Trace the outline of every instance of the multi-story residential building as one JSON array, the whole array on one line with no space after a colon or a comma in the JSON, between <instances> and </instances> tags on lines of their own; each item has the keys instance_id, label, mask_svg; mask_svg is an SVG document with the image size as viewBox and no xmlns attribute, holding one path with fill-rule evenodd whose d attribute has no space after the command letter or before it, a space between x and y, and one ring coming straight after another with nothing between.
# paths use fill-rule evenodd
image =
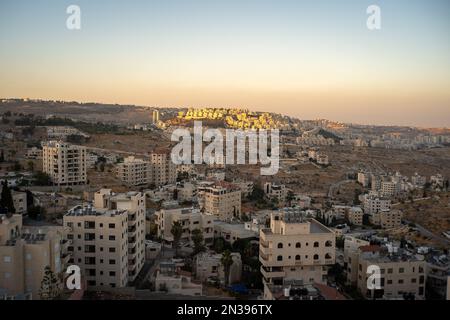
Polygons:
<instances>
[{"instance_id":1,"label":"multi-story residential building","mask_svg":"<svg viewBox=\"0 0 450 320\"><path fill-rule=\"evenodd\" d=\"M43 172L47 173L55 185L85 185L87 180L86 148L81 146L77 146L58 141L49 141L43 145Z\"/></svg>"},{"instance_id":2,"label":"multi-story residential building","mask_svg":"<svg viewBox=\"0 0 450 320\"><path fill-rule=\"evenodd\" d=\"M230 221L241 216L241 190L236 185L222 181L217 181L215 182L205 183L198 186L198 200L200 207L204 209L204 211L213 215L217 218L224 221Z\"/></svg>"},{"instance_id":3,"label":"multi-story residential building","mask_svg":"<svg viewBox=\"0 0 450 320\"><path fill-rule=\"evenodd\" d=\"M370 242L366 240L351 236L345 236L344 243L344 269L347 275L346 279L349 284L353 285L357 285L358 275L359 252L359 248L365 246L369 246Z\"/></svg>"},{"instance_id":4,"label":"multi-story residential building","mask_svg":"<svg viewBox=\"0 0 450 320\"><path fill-rule=\"evenodd\" d=\"M109 189L102 189L94 194L94 207L97 209L122 210L126 210L128 214L128 228L127 232L128 236L128 281L133 282L144 264L145 258L145 220L146 208L145 195L140 192L114 193Z\"/></svg>"},{"instance_id":5,"label":"multi-story residential building","mask_svg":"<svg viewBox=\"0 0 450 320\"><path fill-rule=\"evenodd\" d=\"M390 197L394 196L399 192L400 188L400 183L398 183L394 181L384 181L382 182L381 183L381 187L380 191L382 196L385 197Z\"/></svg>"},{"instance_id":6,"label":"multi-story residential building","mask_svg":"<svg viewBox=\"0 0 450 320\"><path fill-rule=\"evenodd\" d=\"M268 182L264 184L264 191L266 196L270 199L274 199L274 198L278 199L278 201L282 202L286 201L287 196L289 191L290 190L284 186L286 185L280 185Z\"/></svg>"},{"instance_id":7,"label":"multi-story residential building","mask_svg":"<svg viewBox=\"0 0 450 320\"><path fill-rule=\"evenodd\" d=\"M172 162L171 158L170 149L158 149L153 152L150 157L150 161L152 165L153 172L152 173L153 179L153 183L157 186L169 184L175 184L177 177L177 166Z\"/></svg>"},{"instance_id":8,"label":"multi-story residential building","mask_svg":"<svg viewBox=\"0 0 450 320\"><path fill-rule=\"evenodd\" d=\"M401 222L403 215L403 213L399 210L388 210L384 211L379 211L369 216L369 222L374 225L379 226L380 226L384 229L395 228L401 226Z\"/></svg>"},{"instance_id":9,"label":"multi-story residential building","mask_svg":"<svg viewBox=\"0 0 450 320\"><path fill-rule=\"evenodd\" d=\"M383 229L386 229L400 227L402 222L403 212L400 210L391 210L389 211L381 211L378 213L380 217L380 224Z\"/></svg>"},{"instance_id":10,"label":"multi-story residential building","mask_svg":"<svg viewBox=\"0 0 450 320\"><path fill-rule=\"evenodd\" d=\"M414 187L419 188L423 187L426 183L426 177L422 176L421 176L417 173L416 173L411 177L411 181L414 186Z\"/></svg>"},{"instance_id":11,"label":"multi-story residential building","mask_svg":"<svg viewBox=\"0 0 450 320\"><path fill-rule=\"evenodd\" d=\"M59 282L60 289L62 289L64 273L70 258L68 251L68 247L71 243L65 239L65 231L63 227L55 226L22 226L22 214L16 214L9 217L5 215L0 215L0 288L4 295L8 297L19 296L25 294L34 299L40 299L39 293L44 275L45 268L48 266L56 276Z\"/></svg>"},{"instance_id":12,"label":"multi-story residential building","mask_svg":"<svg viewBox=\"0 0 450 320\"><path fill-rule=\"evenodd\" d=\"M352 224L358 226L362 226L363 224L363 219L364 213L361 207L351 207L347 212L347 218L350 224Z\"/></svg>"},{"instance_id":13,"label":"multi-story residential building","mask_svg":"<svg viewBox=\"0 0 450 320\"><path fill-rule=\"evenodd\" d=\"M133 231L129 232L129 218L130 214L128 210L120 209L100 209L90 206L84 207L80 206L76 206L67 213L63 218L64 226L69 227L68 239L73 241L73 245L69 248L73 255L71 263L80 266L88 287L93 288L118 287L125 287L138 272L137 265L136 251L133 251L137 245L135 238L129 236ZM143 242L140 246L145 248Z\"/></svg>"},{"instance_id":14,"label":"multi-story residential building","mask_svg":"<svg viewBox=\"0 0 450 320\"><path fill-rule=\"evenodd\" d=\"M42 149L40 149L36 147L32 147L27 150L26 157L28 159L32 159L36 160L38 159L42 159L42 153L43 155Z\"/></svg>"},{"instance_id":15,"label":"multi-story residential building","mask_svg":"<svg viewBox=\"0 0 450 320\"><path fill-rule=\"evenodd\" d=\"M221 262L222 254L215 254L208 252L203 252L195 256L193 265L193 269L196 279L204 282L208 280L217 280L224 285L225 282L225 274L223 265ZM229 271L229 275L228 284L233 284L241 282L242 268L242 264L241 257L240 253L231 253L232 258L233 262L231 266Z\"/></svg>"},{"instance_id":16,"label":"multi-story residential building","mask_svg":"<svg viewBox=\"0 0 450 320\"><path fill-rule=\"evenodd\" d=\"M373 196L365 195L363 199L363 203L364 211L367 214L371 215L380 211L389 211L391 208L391 200L389 199L382 198Z\"/></svg>"},{"instance_id":17,"label":"multi-story residential building","mask_svg":"<svg viewBox=\"0 0 450 320\"><path fill-rule=\"evenodd\" d=\"M183 227L183 231L181 241L191 242L192 241L191 237L194 230L199 229L203 232L203 237L206 244L212 244L214 235L213 233L214 229L214 216L212 215L203 213L199 210L191 208L179 208L177 209L162 209L154 214L157 216L155 222L157 226L157 235L167 242L173 242L173 237L171 230L174 222L179 221Z\"/></svg>"},{"instance_id":18,"label":"multi-story residential building","mask_svg":"<svg viewBox=\"0 0 450 320\"><path fill-rule=\"evenodd\" d=\"M134 186L151 184L153 182L152 177L152 165L150 161L146 161L142 159L137 159L131 156L124 159L124 162L116 165L116 174L119 179L124 182L129 186Z\"/></svg>"},{"instance_id":19,"label":"multi-story residential building","mask_svg":"<svg viewBox=\"0 0 450 320\"><path fill-rule=\"evenodd\" d=\"M412 296L417 300L421 300L425 298L426 267L426 261L406 252L391 246L386 247L372 246L364 246L359 248L358 278L357 282L357 286L363 296L369 299L404 299ZM368 289L367 282L369 276L368 272L368 267L373 265L380 268L381 276L381 282L380 280L381 289Z\"/></svg>"},{"instance_id":20,"label":"multi-story residential building","mask_svg":"<svg viewBox=\"0 0 450 320\"><path fill-rule=\"evenodd\" d=\"M430 177L430 181L431 185L435 187L440 188L444 187L444 178L441 174L437 174Z\"/></svg>"},{"instance_id":21,"label":"multi-story residential building","mask_svg":"<svg viewBox=\"0 0 450 320\"><path fill-rule=\"evenodd\" d=\"M310 218L305 218L303 214L299 213L281 212L276 212L271 215L270 229L264 229L260 231L260 260L262 264L261 271L263 276L264 292L264 297L268 298L272 296L271 291L277 289L277 286L289 286L292 282L297 283L309 284L318 283L326 283L327 268L335 263L335 236L334 232L315 220Z\"/></svg>"},{"instance_id":22,"label":"multi-story residential building","mask_svg":"<svg viewBox=\"0 0 450 320\"><path fill-rule=\"evenodd\" d=\"M450 283L448 283L448 278L450 274L450 255L443 254L439 256L433 256L427 259L427 291L429 291L431 298L436 299L436 298L440 299L445 300L447 296L447 287Z\"/></svg>"}]
</instances>

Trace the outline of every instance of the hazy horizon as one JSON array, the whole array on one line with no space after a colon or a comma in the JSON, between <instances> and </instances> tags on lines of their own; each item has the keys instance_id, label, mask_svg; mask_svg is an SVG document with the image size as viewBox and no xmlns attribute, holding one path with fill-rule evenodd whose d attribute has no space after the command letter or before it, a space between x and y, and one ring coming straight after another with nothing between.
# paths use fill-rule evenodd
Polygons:
<instances>
[{"instance_id":1,"label":"hazy horizon","mask_svg":"<svg viewBox=\"0 0 450 320\"><path fill-rule=\"evenodd\" d=\"M86 101L161 107L238 107L284 114L303 119L325 119L347 123L410 126L431 128L450 127L450 0L376 0L313 1L287 0L222 0L108 1L99 1L3 0L0 4L0 39L2 46L0 53L0 96L71 101ZM71 31L66 28L66 7L72 4L80 5L82 14L82 30ZM382 30L371 31L366 28L366 7L374 3L381 7Z\"/></svg>"}]
</instances>

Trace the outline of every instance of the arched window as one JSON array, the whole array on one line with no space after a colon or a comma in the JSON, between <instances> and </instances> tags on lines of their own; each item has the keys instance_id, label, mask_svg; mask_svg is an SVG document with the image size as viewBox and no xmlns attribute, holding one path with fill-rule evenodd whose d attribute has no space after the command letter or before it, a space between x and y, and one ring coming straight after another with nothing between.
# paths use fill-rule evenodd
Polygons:
<instances>
[{"instance_id":1,"label":"arched window","mask_svg":"<svg viewBox=\"0 0 450 320\"><path fill-rule=\"evenodd\" d=\"M326 240L325 246L327 247L331 247L332 245L332 241L328 240L327 242Z\"/></svg>"},{"instance_id":2,"label":"arched window","mask_svg":"<svg viewBox=\"0 0 450 320\"><path fill-rule=\"evenodd\" d=\"M331 256L328 252L325 256L325 259L331 259Z\"/></svg>"},{"instance_id":3,"label":"arched window","mask_svg":"<svg viewBox=\"0 0 450 320\"><path fill-rule=\"evenodd\" d=\"M301 255L296 255L295 260L298 261L301 259L300 256Z\"/></svg>"},{"instance_id":4,"label":"arched window","mask_svg":"<svg viewBox=\"0 0 450 320\"><path fill-rule=\"evenodd\" d=\"M283 248L283 243L278 243L278 247L279 249Z\"/></svg>"},{"instance_id":5,"label":"arched window","mask_svg":"<svg viewBox=\"0 0 450 320\"><path fill-rule=\"evenodd\" d=\"M280 255L278 256L277 257L277 261L282 261L283 259L284 258Z\"/></svg>"},{"instance_id":6,"label":"arched window","mask_svg":"<svg viewBox=\"0 0 450 320\"><path fill-rule=\"evenodd\" d=\"M319 255L317 254L316 253L313 257L314 260L319 260Z\"/></svg>"},{"instance_id":7,"label":"arched window","mask_svg":"<svg viewBox=\"0 0 450 320\"><path fill-rule=\"evenodd\" d=\"M319 247L319 242L314 242L314 247Z\"/></svg>"},{"instance_id":8,"label":"arched window","mask_svg":"<svg viewBox=\"0 0 450 320\"><path fill-rule=\"evenodd\" d=\"M296 243L296 248L301 248L301 243L299 242Z\"/></svg>"}]
</instances>

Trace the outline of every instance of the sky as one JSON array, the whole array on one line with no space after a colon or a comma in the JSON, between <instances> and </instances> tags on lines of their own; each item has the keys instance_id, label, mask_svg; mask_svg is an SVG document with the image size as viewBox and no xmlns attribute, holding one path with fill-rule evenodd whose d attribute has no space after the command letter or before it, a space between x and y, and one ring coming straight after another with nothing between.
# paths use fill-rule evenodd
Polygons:
<instances>
[{"instance_id":1,"label":"sky","mask_svg":"<svg viewBox=\"0 0 450 320\"><path fill-rule=\"evenodd\" d=\"M338 121L368 124L409 125L425 127L450 127L450 1L444 0L219 0L0 0L0 98L33 98L144 105L160 107L244 107L253 110L278 112L306 119L323 118ZM371 31L366 27L367 7L373 3L381 7L381 30ZM66 8L73 3L81 8L81 30L69 30L66 26Z\"/></svg>"}]
</instances>

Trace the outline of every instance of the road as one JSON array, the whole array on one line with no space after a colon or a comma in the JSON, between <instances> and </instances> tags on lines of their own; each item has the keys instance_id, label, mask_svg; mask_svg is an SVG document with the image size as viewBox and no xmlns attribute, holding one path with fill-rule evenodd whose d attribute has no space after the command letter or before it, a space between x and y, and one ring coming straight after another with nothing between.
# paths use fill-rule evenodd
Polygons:
<instances>
[{"instance_id":1,"label":"road","mask_svg":"<svg viewBox=\"0 0 450 320\"><path fill-rule=\"evenodd\" d=\"M406 220L403 220L407 223L413 223L418 231L423 235L427 237L435 240L439 242L446 243L444 244L450 245L450 240L446 239L443 237L435 234L429 230L418 224L417 223Z\"/></svg>"}]
</instances>

